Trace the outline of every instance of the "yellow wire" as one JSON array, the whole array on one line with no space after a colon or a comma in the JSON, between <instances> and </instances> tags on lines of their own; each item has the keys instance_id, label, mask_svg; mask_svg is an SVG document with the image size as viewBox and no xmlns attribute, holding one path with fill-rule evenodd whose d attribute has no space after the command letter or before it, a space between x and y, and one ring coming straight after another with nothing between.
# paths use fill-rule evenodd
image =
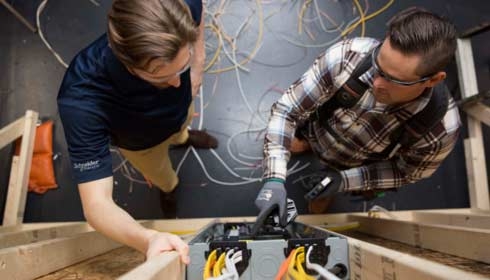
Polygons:
<instances>
[{"instance_id":1,"label":"yellow wire","mask_svg":"<svg viewBox=\"0 0 490 280\"><path fill-rule=\"evenodd\" d=\"M213 267L216 261L217 250L213 250L209 255L207 261L206 261L203 273L203 280L205 280L211 277L211 270Z\"/></svg>"},{"instance_id":2,"label":"yellow wire","mask_svg":"<svg viewBox=\"0 0 490 280\"><path fill-rule=\"evenodd\" d=\"M364 37L365 33L365 22L364 11L362 9L358 0L353 0L355 5L356 6L358 10L360 15L361 27L361 36L359 37Z\"/></svg>"},{"instance_id":3,"label":"yellow wire","mask_svg":"<svg viewBox=\"0 0 490 280\"><path fill-rule=\"evenodd\" d=\"M196 232L195 230L186 230L184 231L171 231L170 233L177 235L185 235L197 233Z\"/></svg>"},{"instance_id":4,"label":"yellow wire","mask_svg":"<svg viewBox=\"0 0 490 280\"><path fill-rule=\"evenodd\" d=\"M298 280L314 280L314 278L308 275L307 275L302 266L302 262L303 264L305 260L305 249L304 247L300 247L295 250L292 257L292 261L289 263L288 272L288 276L293 279Z\"/></svg>"},{"instance_id":5,"label":"yellow wire","mask_svg":"<svg viewBox=\"0 0 490 280\"><path fill-rule=\"evenodd\" d=\"M310 280L315 280L315 278L307 274L302 264L305 263L305 253L303 248L303 252L301 252L297 255L297 259L296 266L298 271L301 276L301 279Z\"/></svg>"},{"instance_id":6,"label":"yellow wire","mask_svg":"<svg viewBox=\"0 0 490 280\"><path fill-rule=\"evenodd\" d=\"M298 247L293 253L291 261L288 267L288 271L286 279L303 280L312 280L316 279L314 277L307 274L302 265L305 261L305 248L303 247Z\"/></svg>"},{"instance_id":7,"label":"yellow wire","mask_svg":"<svg viewBox=\"0 0 490 280\"><path fill-rule=\"evenodd\" d=\"M253 50L250 55L246 57L243 61L239 62L239 65L243 65L249 62L259 49L260 43L262 41L263 33L263 13L261 4L261 0L256 0L258 13L259 27L259 31L257 39ZM232 70L234 70L237 66L235 65L224 68L212 70L206 73L216 74Z\"/></svg>"},{"instance_id":8,"label":"yellow wire","mask_svg":"<svg viewBox=\"0 0 490 280\"><path fill-rule=\"evenodd\" d=\"M301 11L299 15L298 16L298 33L301 34L302 32L302 23L304 15L305 12L307 7L311 2L313 0L308 0L306 1L305 1L301 9Z\"/></svg>"},{"instance_id":9,"label":"yellow wire","mask_svg":"<svg viewBox=\"0 0 490 280\"><path fill-rule=\"evenodd\" d=\"M218 260L214 266L213 269L213 276L215 277L219 277L221 274L221 272L225 265L225 258L226 254L224 251L220 256Z\"/></svg>"},{"instance_id":10,"label":"yellow wire","mask_svg":"<svg viewBox=\"0 0 490 280\"><path fill-rule=\"evenodd\" d=\"M378 10L369 15L365 17L364 16L364 21L370 20L372 18L378 15L384 11L390 6L394 3L394 0L390 0L387 4ZM361 20L358 21L345 29L341 34L341 36L344 36L350 33L354 29L361 23Z\"/></svg>"},{"instance_id":11,"label":"yellow wire","mask_svg":"<svg viewBox=\"0 0 490 280\"><path fill-rule=\"evenodd\" d=\"M214 25L210 24L209 24L204 27L211 28L212 30L216 35L218 43L219 44L215 52L213 57L208 64L208 65L205 66L204 71L206 71L214 64L218 57L220 53L222 45L221 42L220 38L219 40L220 35L219 31Z\"/></svg>"},{"instance_id":12,"label":"yellow wire","mask_svg":"<svg viewBox=\"0 0 490 280\"><path fill-rule=\"evenodd\" d=\"M298 279L299 275L297 271L294 269L296 261L296 256L300 249L304 247L299 247L301 248L297 248L293 253L291 261L288 266L288 272L287 270L288 279ZM304 253L304 248L303 251Z\"/></svg>"}]
</instances>

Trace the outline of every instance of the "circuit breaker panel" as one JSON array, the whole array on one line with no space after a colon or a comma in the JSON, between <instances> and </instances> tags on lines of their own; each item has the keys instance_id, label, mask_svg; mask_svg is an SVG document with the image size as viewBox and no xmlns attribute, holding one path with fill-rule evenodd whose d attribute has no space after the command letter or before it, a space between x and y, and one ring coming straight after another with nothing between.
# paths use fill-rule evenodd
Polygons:
<instances>
[{"instance_id":1,"label":"circuit breaker panel","mask_svg":"<svg viewBox=\"0 0 490 280\"><path fill-rule=\"evenodd\" d=\"M348 244L346 239L332 232L311 227L302 223L292 222L285 228L270 226L263 227L256 236L252 237L250 233L254 223L216 223L209 225L189 242L191 262L187 267L186 276L187 280L207 279L205 271L209 269L210 264L219 262L219 257L225 253L239 252L240 258L236 265L236 269L240 280L249 280L274 279L279 272L282 264L290 254L295 253L291 250L303 252L302 260L309 250L309 262L318 266L342 279L349 279L348 250ZM319 275L315 271L306 267L306 260L299 269L312 276ZM213 276L211 272L207 276Z\"/></svg>"}]
</instances>

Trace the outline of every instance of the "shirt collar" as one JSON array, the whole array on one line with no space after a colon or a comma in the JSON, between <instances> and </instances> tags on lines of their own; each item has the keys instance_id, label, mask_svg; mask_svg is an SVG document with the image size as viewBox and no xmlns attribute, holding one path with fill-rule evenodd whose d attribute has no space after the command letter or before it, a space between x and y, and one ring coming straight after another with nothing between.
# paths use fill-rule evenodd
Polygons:
<instances>
[{"instance_id":1,"label":"shirt collar","mask_svg":"<svg viewBox=\"0 0 490 280\"><path fill-rule=\"evenodd\" d=\"M129 94L133 92L153 91L158 89L149 83L130 73L122 62L116 57L111 48L107 45L104 58L104 63L110 78L113 84L117 87L120 92L124 93Z\"/></svg>"}]
</instances>

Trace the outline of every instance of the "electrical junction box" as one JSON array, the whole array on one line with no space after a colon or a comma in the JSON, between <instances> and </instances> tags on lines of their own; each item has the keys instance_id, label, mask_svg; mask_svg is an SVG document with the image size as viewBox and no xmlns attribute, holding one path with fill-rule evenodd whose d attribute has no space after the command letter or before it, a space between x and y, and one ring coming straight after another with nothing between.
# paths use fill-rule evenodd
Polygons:
<instances>
[{"instance_id":1,"label":"electrical junction box","mask_svg":"<svg viewBox=\"0 0 490 280\"><path fill-rule=\"evenodd\" d=\"M310 246L315 246L310 256L310 261L319 264L342 279L349 279L348 250L348 243L346 239L330 231L315 228L301 223L293 222L284 228L269 225L263 226L254 238L250 234L254 223L221 223L217 222L209 225L194 237L189 243L191 263L186 267L186 280L203 280L203 271L209 253L216 249L221 253L231 249L242 251L242 260L236 264L241 280L266 280L274 279L282 263L287 257L292 249L302 246L306 249ZM312 271L305 269L309 274L314 275Z\"/></svg>"}]
</instances>

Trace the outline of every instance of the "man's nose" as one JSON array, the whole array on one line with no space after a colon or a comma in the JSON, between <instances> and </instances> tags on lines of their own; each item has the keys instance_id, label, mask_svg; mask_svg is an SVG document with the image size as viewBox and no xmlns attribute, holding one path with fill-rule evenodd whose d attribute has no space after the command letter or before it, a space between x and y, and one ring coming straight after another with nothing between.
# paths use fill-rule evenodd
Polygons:
<instances>
[{"instance_id":1,"label":"man's nose","mask_svg":"<svg viewBox=\"0 0 490 280\"><path fill-rule=\"evenodd\" d=\"M385 80L385 79L378 74L375 74L373 81L373 86L377 88L384 87L387 85L385 84L389 82Z\"/></svg>"}]
</instances>

